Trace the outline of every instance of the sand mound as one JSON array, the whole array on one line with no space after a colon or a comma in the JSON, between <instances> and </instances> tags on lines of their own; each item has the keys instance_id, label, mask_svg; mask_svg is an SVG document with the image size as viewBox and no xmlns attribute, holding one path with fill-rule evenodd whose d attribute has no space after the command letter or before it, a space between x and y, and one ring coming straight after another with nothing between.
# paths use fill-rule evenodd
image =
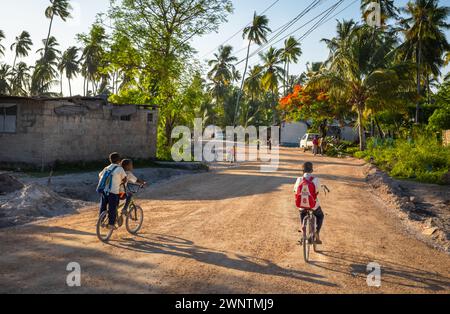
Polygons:
<instances>
[{"instance_id":1,"label":"sand mound","mask_svg":"<svg viewBox=\"0 0 450 314\"><path fill-rule=\"evenodd\" d=\"M0 194L5 194L14 192L23 188L24 186L23 184L11 175L6 173L0 173Z\"/></svg>"},{"instance_id":2,"label":"sand mound","mask_svg":"<svg viewBox=\"0 0 450 314\"><path fill-rule=\"evenodd\" d=\"M21 190L8 194L0 203L0 227L8 226L26 223L39 218L49 218L69 214L78 213L77 209L84 207L87 203L64 198L48 188L38 184L26 184Z\"/></svg>"}]
</instances>

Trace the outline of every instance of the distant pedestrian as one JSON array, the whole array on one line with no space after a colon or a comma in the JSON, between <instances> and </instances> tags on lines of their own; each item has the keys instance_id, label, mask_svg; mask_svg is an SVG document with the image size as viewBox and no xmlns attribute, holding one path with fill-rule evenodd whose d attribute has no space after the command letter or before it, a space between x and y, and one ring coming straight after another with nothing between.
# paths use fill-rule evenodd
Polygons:
<instances>
[{"instance_id":1,"label":"distant pedestrian","mask_svg":"<svg viewBox=\"0 0 450 314\"><path fill-rule=\"evenodd\" d=\"M317 135L315 137L314 135L313 144L313 153L315 157L318 153L319 151L319 139Z\"/></svg>"}]
</instances>

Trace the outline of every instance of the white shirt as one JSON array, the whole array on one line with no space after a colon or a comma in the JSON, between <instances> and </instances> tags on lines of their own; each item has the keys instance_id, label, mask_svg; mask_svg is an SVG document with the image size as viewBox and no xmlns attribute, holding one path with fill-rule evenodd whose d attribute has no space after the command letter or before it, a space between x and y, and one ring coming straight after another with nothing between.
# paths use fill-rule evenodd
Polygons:
<instances>
[{"instance_id":1,"label":"white shirt","mask_svg":"<svg viewBox=\"0 0 450 314\"><path fill-rule=\"evenodd\" d=\"M127 175L123 168L119 165L115 164L112 164L107 167L99 174L99 178L101 178L105 172L105 171L110 170L116 167L118 167L113 171L112 176L112 182L110 194L119 194L120 192L120 188L123 181L127 176Z\"/></svg>"},{"instance_id":2,"label":"white shirt","mask_svg":"<svg viewBox=\"0 0 450 314\"><path fill-rule=\"evenodd\" d=\"M127 181L125 184L125 186L129 183L133 184L137 184L138 178L130 171L126 171ZM120 187L120 192L125 192L124 186L122 184Z\"/></svg>"},{"instance_id":3,"label":"white shirt","mask_svg":"<svg viewBox=\"0 0 450 314\"><path fill-rule=\"evenodd\" d=\"M313 182L316 188L316 192L317 194L320 190L320 183L318 178L311 174L307 173L305 173L303 177L299 177L296 182L294 188L294 193L297 193L299 187L303 179L304 178L309 180L312 177L314 177ZM320 203L318 197L317 199L315 208L312 210L316 210L320 207Z\"/></svg>"}]
</instances>

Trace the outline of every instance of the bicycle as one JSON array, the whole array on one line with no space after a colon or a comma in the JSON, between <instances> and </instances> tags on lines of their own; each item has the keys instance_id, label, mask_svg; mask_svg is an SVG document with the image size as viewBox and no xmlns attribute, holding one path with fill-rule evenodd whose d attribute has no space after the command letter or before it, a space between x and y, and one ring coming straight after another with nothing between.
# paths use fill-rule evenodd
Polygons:
<instances>
[{"instance_id":1,"label":"bicycle","mask_svg":"<svg viewBox=\"0 0 450 314\"><path fill-rule=\"evenodd\" d=\"M302 237L301 243L303 247L304 258L305 262L309 262L310 249L312 245L314 252L317 252L316 240L317 234L317 223L316 218L313 210L307 210L307 215L304 219L302 223L302 233L303 239Z\"/></svg>"},{"instance_id":2,"label":"bicycle","mask_svg":"<svg viewBox=\"0 0 450 314\"><path fill-rule=\"evenodd\" d=\"M317 246L317 220L314 214L314 210L310 209L304 209L307 213L306 217L302 220L302 238L300 243L303 247L304 261L309 264L309 258L311 247L312 245L314 253L318 253ZM324 192L325 196L330 192L329 188L325 185L321 185Z\"/></svg>"},{"instance_id":3,"label":"bicycle","mask_svg":"<svg viewBox=\"0 0 450 314\"><path fill-rule=\"evenodd\" d=\"M118 229L123 226L124 222L127 230L130 234L135 235L141 230L143 224L144 216L143 209L138 205L134 201L134 195L138 193L139 190L143 189L144 185L134 186L129 183L126 192L131 193L132 197L129 205L127 210L123 211L125 203L119 205L117 209L117 216L114 230L108 228L109 220L108 211L103 212L98 219L96 228L97 234L98 239L105 243L109 241L114 231Z\"/></svg>"}]
</instances>

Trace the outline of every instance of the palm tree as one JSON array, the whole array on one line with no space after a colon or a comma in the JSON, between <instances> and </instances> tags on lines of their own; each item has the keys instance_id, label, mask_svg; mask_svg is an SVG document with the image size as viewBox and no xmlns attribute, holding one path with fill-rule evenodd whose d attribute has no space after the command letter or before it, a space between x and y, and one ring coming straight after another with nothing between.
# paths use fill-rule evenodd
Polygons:
<instances>
[{"instance_id":1,"label":"palm tree","mask_svg":"<svg viewBox=\"0 0 450 314\"><path fill-rule=\"evenodd\" d=\"M55 80L58 76L57 68L60 51L56 48L60 45L57 42L55 37L51 37L47 40L43 41L47 49L43 48L36 51L42 55L36 62L32 76L31 80L30 93L37 96L46 94L48 95L52 86L55 82Z\"/></svg>"},{"instance_id":2,"label":"palm tree","mask_svg":"<svg viewBox=\"0 0 450 314\"><path fill-rule=\"evenodd\" d=\"M12 74L10 66L6 64L2 64L0 67L0 95L10 95L11 93L10 79Z\"/></svg>"},{"instance_id":3,"label":"palm tree","mask_svg":"<svg viewBox=\"0 0 450 314\"><path fill-rule=\"evenodd\" d=\"M274 47L270 47L268 51L264 54L262 53L259 55L263 62L263 72L261 80L262 88L271 93L272 97L272 102L273 120L274 126L277 121L275 105L278 101L280 81L283 81L284 70L281 66L283 62L281 58L282 50L275 49Z\"/></svg>"},{"instance_id":4,"label":"palm tree","mask_svg":"<svg viewBox=\"0 0 450 314\"><path fill-rule=\"evenodd\" d=\"M296 64L301 56L302 54L302 50L300 44L295 38L292 36L285 40L285 46L283 50L282 51L282 58L285 63L284 67L285 75L284 77L285 95L287 91L287 84L289 79L289 75L290 65L292 63Z\"/></svg>"},{"instance_id":5,"label":"palm tree","mask_svg":"<svg viewBox=\"0 0 450 314\"><path fill-rule=\"evenodd\" d=\"M70 96L72 97L71 80L76 77L80 70L79 65L79 60L78 53L79 49L76 47L70 47L65 51L60 59L60 63L58 65L58 69L61 75L61 82L62 80L62 73L65 72L67 80L68 78ZM62 89L61 92L62 95Z\"/></svg>"},{"instance_id":6,"label":"palm tree","mask_svg":"<svg viewBox=\"0 0 450 314\"><path fill-rule=\"evenodd\" d=\"M30 85L30 81L31 77L30 72L30 68L23 62L19 62L14 68L12 73L11 86L11 94L17 96L27 96L28 94L27 90L29 89Z\"/></svg>"},{"instance_id":7,"label":"palm tree","mask_svg":"<svg viewBox=\"0 0 450 314\"><path fill-rule=\"evenodd\" d=\"M208 66L212 67L208 74L208 78L213 82L213 87L214 93L216 97L217 102L223 95L225 88L232 84L232 83L236 78L236 71L235 66L232 64L237 61L236 57L232 56L232 52L233 48L230 46L220 46L218 53L214 53L214 58L208 62Z\"/></svg>"},{"instance_id":8,"label":"palm tree","mask_svg":"<svg viewBox=\"0 0 450 314\"><path fill-rule=\"evenodd\" d=\"M86 87L85 85L84 89L87 94L89 90L89 81L92 85L92 92L96 94L98 87L98 80L101 78L98 72L101 65L104 59L105 51L104 47L106 38L106 31L102 26L95 24L91 29L88 35L84 35L80 37L80 41L83 41L83 46L81 72L85 79Z\"/></svg>"},{"instance_id":9,"label":"palm tree","mask_svg":"<svg viewBox=\"0 0 450 314\"><path fill-rule=\"evenodd\" d=\"M247 108L244 108L245 113L244 116L244 126L246 127L253 117L260 111L261 107L259 106L255 109L256 102L260 97L263 92L261 81L262 76L263 72L263 68L259 65L256 65L250 69L248 78L246 78L244 86L244 90L249 97L250 97L250 101L248 103Z\"/></svg>"},{"instance_id":10,"label":"palm tree","mask_svg":"<svg viewBox=\"0 0 450 314\"><path fill-rule=\"evenodd\" d=\"M13 68L15 67L17 58L20 57L26 57L31 49L32 44L33 45L30 34L26 31L23 31L20 35L15 38L15 42L11 45L10 49L15 52L15 56L13 64Z\"/></svg>"},{"instance_id":11,"label":"palm tree","mask_svg":"<svg viewBox=\"0 0 450 314\"><path fill-rule=\"evenodd\" d=\"M336 33L338 34L334 38L330 39L322 39L321 41L325 43L330 51L330 55L326 62L327 65L332 62L334 58L339 58L340 51L345 51L346 47L344 46L348 43L348 39L351 35L356 26L356 22L352 20L343 20L342 21L337 20Z\"/></svg>"},{"instance_id":12,"label":"palm tree","mask_svg":"<svg viewBox=\"0 0 450 314\"><path fill-rule=\"evenodd\" d=\"M257 15L255 11L254 15L253 20L251 25L244 28L243 33L243 38L248 40L248 45L245 66L240 88L237 99L236 105L236 109L235 118L237 118L238 108L239 110L239 104L243 89L247 72L251 45L253 43L260 45L267 42L267 34L272 31L268 26L269 22L268 18L264 15Z\"/></svg>"},{"instance_id":13,"label":"palm tree","mask_svg":"<svg viewBox=\"0 0 450 314\"><path fill-rule=\"evenodd\" d=\"M1 42L5 37L4 33L1 29L0 32L0 55L4 55L4 47L1 43Z\"/></svg>"},{"instance_id":14,"label":"palm tree","mask_svg":"<svg viewBox=\"0 0 450 314\"><path fill-rule=\"evenodd\" d=\"M47 7L45 11L45 15L50 21L48 33L46 41L46 45L44 51L44 56L47 50L47 43L49 43L49 39L51 34L52 27L55 15L56 16L58 16L64 21L71 17L70 14L70 10L72 9L68 0L50 0L51 5Z\"/></svg>"},{"instance_id":15,"label":"palm tree","mask_svg":"<svg viewBox=\"0 0 450 314\"><path fill-rule=\"evenodd\" d=\"M422 66L429 67L434 73L439 72L439 67L444 64L443 55L446 51L450 50L450 45L443 30L450 30L450 24L446 23L450 13L450 7L439 6L439 0L416 0L413 2L408 2L407 6L402 10L407 16L402 22L402 27L405 38L405 42L399 47L399 51L405 60L410 60L416 62L416 73L417 93L419 98L421 94L421 80L423 71ZM420 101L418 101L416 107L416 123L420 123Z\"/></svg>"},{"instance_id":16,"label":"palm tree","mask_svg":"<svg viewBox=\"0 0 450 314\"><path fill-rule=\"evenodd\" d=\"M397 100L408 95L409 89L413 85L410 73L410 67L406 64L394 64L389 57L388 52L392 51L395 41L386 36L390 35L380 30L376 30L366 25L356 27L347 39L348 42L344 45L338 56L334 58L328 70L322 71L311 77L307 88L316 88L327 91L336 103L348 103L357 114L358 118L358 127L361 150L365 150L364 113L367 108L379 108L383 106L395 105Z\"/></svg>"},{"instance_id":17,"label":"palm tree","mask_svg":"<svg viewBox=\"0 0 450 314\"><path fill-rule=\"evenodd\" d=\"M365 20L370 13L368 10L368 6L372 3L377 1L380 5L381 13L381 21L382 25L385 25L386 21L390 19L397 19L399 15L399 10L395 5L394 0L361 0L361 9L363 16Z\"/></svg>"}]
</instances>

